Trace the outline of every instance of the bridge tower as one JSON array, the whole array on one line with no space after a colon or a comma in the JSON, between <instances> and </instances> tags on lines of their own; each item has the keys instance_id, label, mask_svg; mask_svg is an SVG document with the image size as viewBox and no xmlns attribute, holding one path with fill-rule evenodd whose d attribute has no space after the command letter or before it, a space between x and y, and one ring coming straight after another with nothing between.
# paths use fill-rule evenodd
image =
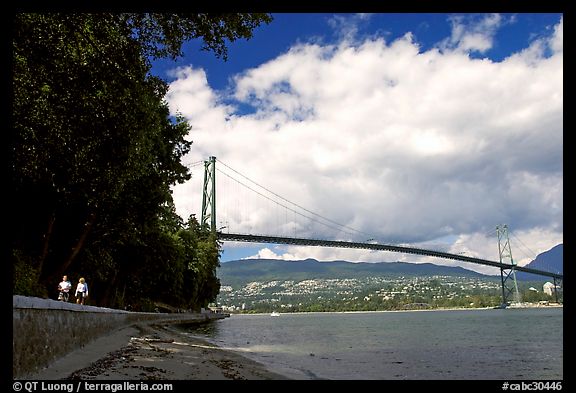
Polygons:
<instances>
[{"instance_id":1,"label":"bridge tower","mask_svg":"<svg viewBox=\"0 0 576 393\"><path fill-rule=\"evenodd\" d=\"M498 239L499 257L500 263L512 265L512 268L508 269L501 267L502 299L501 307L504 308L508 306L512 296L514 301L519 302L520 300L520 296L516 279L515 270L515 263L513 259L509 240L507 224L502 226L498 225L496 228ZM509 283L510 279L513 283Z\"/></svg>"},{"instance_id":2,"label":"bridge tower","mask_svg":"<svg viewBox=\"0 0 576 393\"><path fill-rule=\"evenodd\" d=\"M204 173L203 194L202 203L201 226L210 225L211 232L216 232L216 183L215 174L216 156L211 156L208 161L204 161Z\"/></svg>"}]
</instances>

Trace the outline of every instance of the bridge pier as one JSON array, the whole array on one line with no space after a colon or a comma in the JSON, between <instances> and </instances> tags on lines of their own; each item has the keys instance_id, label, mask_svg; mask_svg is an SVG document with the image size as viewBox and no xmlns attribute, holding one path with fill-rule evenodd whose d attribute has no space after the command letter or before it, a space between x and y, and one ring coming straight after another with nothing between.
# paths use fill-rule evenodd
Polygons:
<instances>
[{"instance_id":1,"label":"bridge pier","mask_svg":"<svg viewBox=\"0 0 576 393\"><path fill-rule=\"evenodd\" d=\"M201 226L208 225L208 220L210 220L210 231L216 233L216 176L215 174L216 156L211 156L208 161L204 162L205 171L204 172L203 195L202 205Z\"/></svg>"},{"instance_id":2,"label":"bridge pier","mask_svg":"<svg viewBox=\"0 0 576 393\"><path fill-rule=\"evenodd\" d=\"M509 260L508 267L500 266L501 275L502 295L502 302L501 307L504 308L510 304L510 298L514 296L514 301L519 302L521 301L515 274L516 266L513 259L508 234L507 224L502 226L497 226L496 229L498 239L499 259L501 264L505 264L507 259ZM507 284L508 280L512 280L514 286L510 287Z\"/></svg>"},{"instance_id":3,"label":"bridge pier","mask_svg":"<svg viewBox=\"0 0 576 393\"><path fill-rule=\"evenodd\" d=\"M560 278L554 277L553 280L554 289L555 299L556 303L559 303L558 294L558 282L561 282L564 281Z\"/></svg>"}]
</instances>

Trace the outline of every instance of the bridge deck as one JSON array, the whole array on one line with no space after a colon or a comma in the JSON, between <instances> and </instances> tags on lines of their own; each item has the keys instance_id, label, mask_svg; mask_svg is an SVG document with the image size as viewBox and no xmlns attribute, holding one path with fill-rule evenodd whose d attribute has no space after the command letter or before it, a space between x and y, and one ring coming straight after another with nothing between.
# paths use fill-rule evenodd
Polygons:
<instances>
[{"instance_id":1,"label":"bridge deck","mask_svg":"<svg viewBox=\"0 0 576 393\"><path fill-rule=\"evenodd\" d=\"M234 241L260 243L283 244L330 247L362 249L388 251L411 254L431 256L445 259L456 260L507 269L551 277L562 280L563 274L550 272L508 264L477 258L437 251L410 247L371 243L325 240L268 236L225 233L218 232L218 238L223 241Z\"/></svg>"}]
</instances>

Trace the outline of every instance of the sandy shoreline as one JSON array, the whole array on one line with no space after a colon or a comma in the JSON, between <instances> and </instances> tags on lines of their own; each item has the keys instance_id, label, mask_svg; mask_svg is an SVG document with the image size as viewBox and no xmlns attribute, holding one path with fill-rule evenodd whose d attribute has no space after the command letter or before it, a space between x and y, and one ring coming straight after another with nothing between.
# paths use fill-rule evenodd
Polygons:
<instances>
[{"instance_id":1,"label":"sandy shoreline","mask_svg":"<svg viewBox=\"0 0 576 393\"><path fill-rule=\"evenodd\" d=\"M58 360L39 372L22 379L31 380L210 380L285 380L289 378L268 370L264 365L228 350L224 350L203 340L189 336L171 325L135 325L118 331L89 343Z\"/></svg>"}]
</instances>

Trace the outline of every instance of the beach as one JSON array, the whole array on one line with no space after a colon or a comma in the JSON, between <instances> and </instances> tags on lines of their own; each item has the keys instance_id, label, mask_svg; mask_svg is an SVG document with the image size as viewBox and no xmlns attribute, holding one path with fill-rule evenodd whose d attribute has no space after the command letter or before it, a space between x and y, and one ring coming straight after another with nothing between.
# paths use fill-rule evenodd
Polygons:
<instances>
[{"instance_id":1,"label":"beach","mask_svg":"<svg viewBox=\"0 0 576 393\"><path fill-rule=\"evenodd\" d=\"M222 349L207 342L188 335L171 325L155 325L141 324L121 329L91 342L64 356L38 372L25 378L31 380L181 380L275 380L288 378L270 371L263 365L231 351Z\"/></svg>"}]
</instances>

